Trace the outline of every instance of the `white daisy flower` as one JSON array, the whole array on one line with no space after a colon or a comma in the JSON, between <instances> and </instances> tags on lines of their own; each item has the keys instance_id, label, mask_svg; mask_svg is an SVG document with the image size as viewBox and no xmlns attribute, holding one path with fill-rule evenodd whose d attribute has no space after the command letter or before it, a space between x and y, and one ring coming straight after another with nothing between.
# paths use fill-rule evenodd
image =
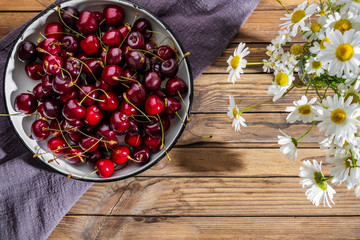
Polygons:
<instances>
[{"instance_id":1,"label":"white daisy flower","mask_svg":"<svg viewBox=\"0 0 360 240\"><path fill-rule=\"evenodd\" d=\"M305 179L300 180L300 184L304 187L310 188L305 193L307 197L311 202L317 206L319 206L320 202L323 201L324 206L328 205L331 209L331 206L329 200L334 204L333 200L333 196L336 192L325 180L321 168L322 161L319 165L316 160L313 160L313 166L309 160L303 161L303 167L300 167L300 171L299 176Z\"/></svg>"},{"instance_id":2,"label":"white daisy flower","mask_svg":"<svg viewBox=\"0 0 360 240\"><path fill-rule=\"evenodd\" d=\"M347 31L353 29L357 30L356 31L360 29L360 16L352 14L353 13L347 13L341 14L337 12L333 15L332 14L328 15L328 19L326 20L326 24L323 26L326 28L331 28L335 30L339 30L343 35L345 31Z\"/></svg>"},{"instance_id":3,"label":"white daisy flower","mask_svg":"<svg viewBox=\"0 0 360 240\"><path fill-rule=\"evenodd\" d=\"M318 34L317 32L318 40L320 40L320 43L316 41L313 43L313 47L312 47L309 49L312 54L318 54L320 50L324 49L327 47L324 45L327 41L329 44L330 40L328 37L334 30L329 28L328 28L324 31L322 28Z\"/></svg>"},{"instance_id":4,"label":"white daisy flower","mask_svg":"<svg viewBox=\"0 0 360 240\"><path fill-rule=\"evenodd\" d=\"M284 43L289 42L293 41L292 40L291 35L290 37L290 33L288 29L285 29L278 31L278 33L281 39L283 39L283 41Z\"/></svg>"},{"instance_id":5,"label":"white daisy flower","mask_svg":"<svg viewBox=\"0 0 360 240\"><path fill-rule=\"evenodd\" d=\"M354 14L359 14L360 12L360 1L354 0L337 0L336 3L337 5L341 5L344 4L339 12L344 13L348 11Z\"/></svg>"},{"instance_id":6,"label":"white daisy flower","mask_svg":"<svg viewBox=\"0 0 360 240\"><path fill-rule=\"evenodd\" d=\"M234 97L233 96L229 96L230 104L228 108L228 110L227 115L231 118L229 119L233 119L232 127L233 126L235 130L236 131L241 131L240 126L246 127L245 120L242 116L240 116L238 107L237 106L235 103Z\"/></svg>"},{"instance_id":7,"label":"white daisy flower","mask_svg":"<svg viewBox=\"0 0 360 240\"><path fill-rule=\"evenodd\" d=\"M263 59L264 64L263 65L263 71L267 73L270 73L271 67L271 61L269 61L265 59Z\"/></svg>"},{"instance_id":8,"label":"white daisy flower","mask_svg":"<svg viewBox=\"0 0 360 240\"><path fill-rule=\"evenodd\" d=\"M305 26L310 30L308 30L303 34L303 38L308 40L310 42L315 40L318 39L318 33L323 29L323 25L321 23L317 22L312 22L314 23L309 23Z\"/></svg>"},{"instance_id":9,"label":"white daisy flower","mask_svg":"<svg viewBox=\"0 0 360 240\"><path fill-rule=\"evenodd\" d=\"M331 182L336 184L340 184L346 180L349 176L350 170L353 165L351 160L346 153L340 153L342 154L337 154L336 156L331 158L327 158L327 162L328 162L333 166L330 170L330 176L333 176Z\"/></svg>"},{"instance_id":10,"label":"white daisy flower","mask_svg":"<svg viewBox=\"0 0 360 240\"><path fill-rule=\"evenodd\" d=\"M329 75L333 76L342 77L344 73L345 75L350 77L354 74L358 74L360 69L359 67L360 63L360 32L356 32L352 29L343 33L342 35L339 30L336 30L328 36L330 42L325 42L324 44L326 48L325 49L321 49L318 55L319 60L324 63L329 63L328 68Z\"/></svg>"},{"instance_id":11,"label":"white daisy flower","mask_svg":"<svg viewBox=\"0 0 360 240\"><path fill-rule=\"evenodd\" d=\"M316 102L316 98L312 98L309 102L307 98L307 97L303 95L300 100L296 101L293 102L295 106L288 107L284 110L291 113L285 119L291 123L293 123L296 121L301 121L304 123L308 123L313 121L316 116L316 108L312 105Z\"/></svg>"},{"instance_id":12,"label":"white daisy flower","mask_svg":"<svg viewBox=\"0 0 360 240\"><path fill-rule=\"evenodd\" d=\"M328 96L325 103L323 100L323 104L318 107L319 111L317 112L320 113L316 119L321 122L317 125L319 126L321 132L325 130L325 136L330 137L330 139L334 139L334 143L342 147L345 141L350 142L354 139L355 133L357 133L357 127L360 123L356 118L359 114L358 104L351 104L352 98L353 97L349 97L344 103L344 98L336 95L334 97Z\"/></svg>"},{"instance_id":13,"label":"white daisy flower","mask_svg":"<svg viewBox=\"0 0 360 240\"><path fill-rule=\"evenodd\" d=\"M307 74L316 74L314 75L319 76L324 73L325 69L326 69L326 65L325 65L320 61L317 59L313 57L310 57L310 58L306 60L305 67L306 72L307 70Z\"/></svg>"},{"instance_id":14,"label":"white daisy flower","mask_svg":"<svg viewBox=\"0 0 360 240\"><path fill-rule=\"evenodd\" d=\"M311 5L307 7L307 1L304 1L303 3L297 6L291 14L285 14L285 17L280 19L286 21L285 23L281 24L282 28L286 28L289 29L292 25L292 28L290 36L296 36L299 27L302 28L300 29L305 28L305 20L311 16L312 14L316 12L316 4L311 4Z\"/></svg>"},{"instance_id":15,"label":"white daisy flower","mask_svg":"<svg viewBox=\"0 0 360 240\"><path fill-rule=\"evenodd\" d=\"M245 43L240 43L236 49L234 51L234 56L230 56L227 61L228 65L227 72L229 72L228 81L232 81L234 84L236 80L240 78L240 74L245 72L243 70L246 66L247 60L243 58L248 55L250 52L248 51L248 47L245 48Z\"/></svg>"},{"instance_id":16,"label":"white daisy flower","mask_svg":"<svg viewBox=\"0 0 360 240\"><path fill-rule=\"evenodd\" d=\"M284 154L285 154L287 159L291 159L295 161L297 160L297 141L296 139L289 136L279 129L279 131L285 136L278 136L278 144L281 145L280 150Z\"/></svg>"},{"instance_id":17,"label":"white daisy flower","mask_svg":"<svg viewBox=\"0 0 360 240\"><path fill-rule=\"evenodd\" d=\"M281 71L273 69L275 70L274 75L275 77L273 82L272 85L270 85L268 89L267 94L271 95L272 94L274 95L273 100L274 102L281 98L282 96L291 85L294 79L295 79L292 72L291 74L290 71L286 69L287 70Z\"/></svg>"},{"instance_id":18,"label":"white daisy flower","mask_svg":"<svg viewBox=\"0 0 360 240\"><path fill-rule=\"evenodd\" d=\"M286 65L288 69L292 69L296 65L298 61L296 60L296 56L295 56L289 52L284 53L281 57L281 62L282 62Z\"/></svg>"},{"instance_id":19,"label":"white daisy flower","mask_svg":"<svg viewBox=\"0 0 360 240\"><path fill-rule=\"evenodd\" d=\"M317 6L317 11L318 13L315 15L320 18L322 17L326 17L330 12L330 10L328 10L328 6L327 5L323 5L323 9L322 10L321 6Z\"/></svg>"}]
</instances>

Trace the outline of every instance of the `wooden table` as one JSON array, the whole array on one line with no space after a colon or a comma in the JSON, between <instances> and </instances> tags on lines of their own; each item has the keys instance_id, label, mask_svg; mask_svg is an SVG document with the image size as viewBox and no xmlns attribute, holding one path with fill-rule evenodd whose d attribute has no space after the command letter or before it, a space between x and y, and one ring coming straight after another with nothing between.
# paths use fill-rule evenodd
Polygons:
<instances>
[{"instance_id":1,"label":"wooden table","mask_svg":"<svg viewBox=\"0 0 360 240\"><path fill-rule=\"evenodd\" d=\"M93 185L79 200L61 221L48 239L217 239L270 238L274 239L287 238L333 238L337 239L350 238L360 238L359 222L360 218L358 211L360 200L356 198L353 190L347 191L344 186L336 187L335 205L332 209L314 206L306 199L305 190L300 187L298 173L300 164L288 160L280 153L277 141L278 129L283 129L290 135L299 136L309 127L301 124L290 125L285 120L286 114L283 109L301 96L304 90L295 90L292 95L273 104L261 106L243 115L249 125L239 133L235 133L226 114L229 95L233 95L240 108L267 100L266 90L272 79L272 75L263 73L260 66L246 68L246 72L235 85L227 82L226 61L239 42L246 42L252 54L247 57L248 61L260 61L265 58L265 47L276 34L279 29L280 17L285 13L275 0L263 0L221 56L195 82L195 95L190 123L188 129L199 135L213 135L212 139L197 138L185 131L179 142L170 154L172 161L164 159L155 166L138 176L117 182ZM36 15L44 8L34 0L0 0L0 38ZM317 143L324 136L316 130L299 145L299 160L312 159L324 160L325 151L319 151ZM285 0L286 5L292 9L303 0ZM325 165L325 174L330 173ZM40 0L47 5L48 0Z\"/></svg>"}]
</instances>

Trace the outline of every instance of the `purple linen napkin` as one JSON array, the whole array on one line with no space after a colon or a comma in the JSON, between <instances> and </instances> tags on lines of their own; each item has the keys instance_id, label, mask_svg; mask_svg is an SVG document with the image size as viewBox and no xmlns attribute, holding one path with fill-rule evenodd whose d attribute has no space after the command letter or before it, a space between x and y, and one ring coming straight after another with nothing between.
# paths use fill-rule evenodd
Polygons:
<instances>
[{"instance_id":1,"label":"purple linen napkin","mask_svg":"<svg viewBox=\"0 0 360 240\"><path fill-rule=\"evenodd\" d=\"M0 117L0 217L0 239L46 239L58 223L80 197L91 185L90 183L69 179L48 169L36 160L32 158L32 154L28 151L17 137L13 131L8 118ZM218 58L250 14L255 8L260 0L199 0L195 1L185 0L131 0L135 3L149 10L158 16L168 24L183 45L185 51L192 52L189 58L195 80L210 64ZM15 39L24 27L24 25L12 32L0 41L0 74L2 82L6 59ZM1 100L0 112L5 113L5 107ZM0 91L0 96L3 100L3 91Z\"/></svg>"}]
</instances>

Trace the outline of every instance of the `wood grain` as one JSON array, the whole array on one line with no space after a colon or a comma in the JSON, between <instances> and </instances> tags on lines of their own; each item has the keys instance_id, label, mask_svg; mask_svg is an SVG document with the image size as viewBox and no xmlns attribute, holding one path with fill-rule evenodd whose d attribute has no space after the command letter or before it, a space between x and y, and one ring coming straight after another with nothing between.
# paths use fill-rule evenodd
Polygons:
<instances>
[{"instance_id":1,"label":"wood grain","mask_svg":"<svg viewBox=\"0 0 360 240\"><path fill-rule=\"evenodd\" d=\"M150 217L134 216L66 216L60 223L48 239L64 239L64 232L67 239L147 239L206 239L210 240L215 239L311 239L358 239L360 236L357 225L360 221L360 217L254 217L162 217L154 216Z\"/></svg>"}]
</instances>

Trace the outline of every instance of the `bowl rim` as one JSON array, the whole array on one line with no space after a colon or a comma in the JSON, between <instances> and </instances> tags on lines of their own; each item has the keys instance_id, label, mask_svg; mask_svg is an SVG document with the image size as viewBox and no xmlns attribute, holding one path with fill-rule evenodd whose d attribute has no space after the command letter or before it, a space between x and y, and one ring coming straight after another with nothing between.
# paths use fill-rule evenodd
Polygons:
<instances>
[{"instance_id":1,"label":"bowl rim","mask_svg":"<svg viewBox=\"0 0 360 240\"><path fill-rule=\"evenodd\" d=\"M5 108L6 115L10 113L9 112L6 96L5 98L5 84L6 74L11 56L15 48L16 44L25 32L33 22L41 17L50 11L55 8L49 6L41 12L26 23L24 27L19 33L17 37L13 40L13 44L9 52L4 68L3 77L2 76L3 82L2 84L3 88L3 101ZM145 167L124 176L120 176L115 178L110 178L88 179L86 177L78 179L74 178L74 179L86 182L112 182L121 180L133 177L147 170L156 164L166 156L166 152L165 151L156 159L150 163ZM124 0L114 0L116 1L131 4L136 8L140 9L150 15L158 21L165 26L165 30L170 32L179 46L183 54L185 53L182 43L178 39L176 35L166 23L156 15L149 10L137 4L130 1ZM190 116L191 109L193 101L193 76L191 66L189 61L187 57L183 60L186 62L190 79L189 80L190 83L189 102L187 114ZM181 128L179 132L176 136L174 140L167 149L167 152L170 152L177 142L185 129L187 123L185 120L185 126L181 123ZM43 161L39 157L35 157L37 160L39 162L48 169L65 176L69 176L68 175ZM34 153L32 149L27 145L17 132L13 122L9 116L7 117L11 125L13 131L21 141L23 145L27 148L30 153ZM67 2L76 1L74 0L65 0L58 4L60 5ZM116 4L113 2L109 2L109 4Z\"/></svg>"}]
</instances>

